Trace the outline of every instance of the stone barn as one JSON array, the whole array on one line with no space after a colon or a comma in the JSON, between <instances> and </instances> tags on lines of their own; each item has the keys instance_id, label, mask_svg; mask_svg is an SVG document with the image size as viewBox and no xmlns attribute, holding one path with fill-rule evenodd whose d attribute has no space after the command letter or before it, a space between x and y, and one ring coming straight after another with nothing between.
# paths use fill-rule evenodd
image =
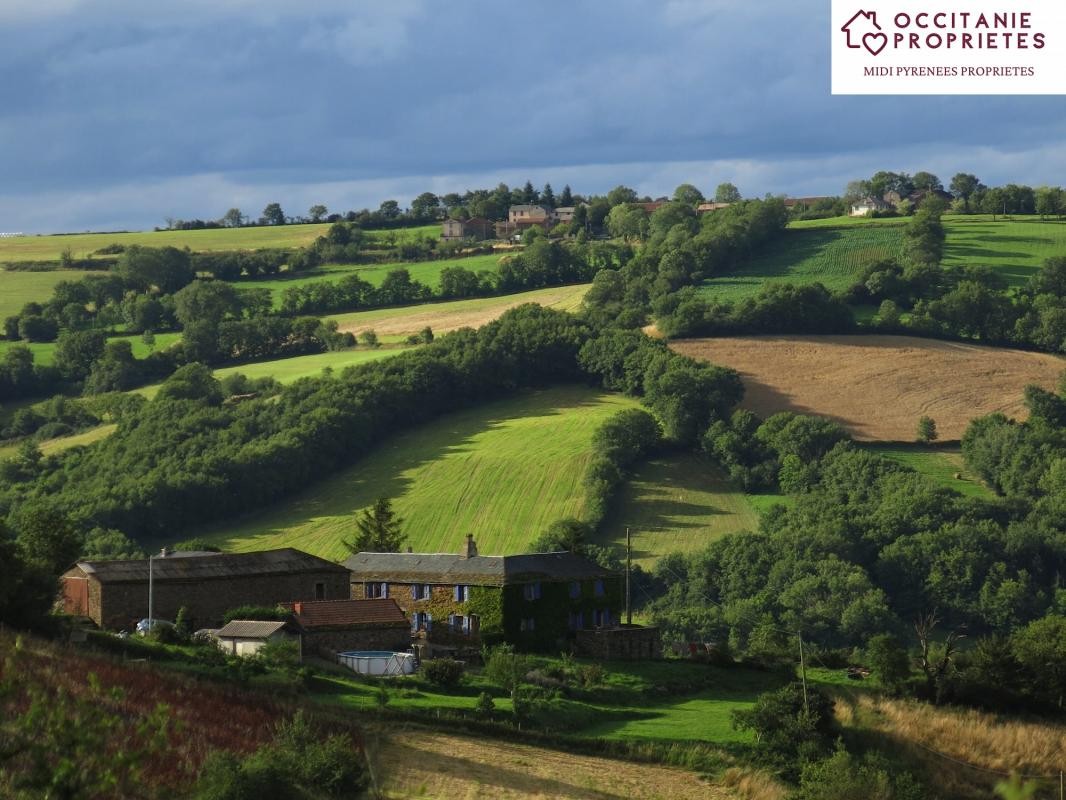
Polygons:
<instances>
[{"instance_id":1,"label":"stone barn","mask_svg":"<svg viewBox=\"0 0 1066 800\"><path fill-rule=\"evenodd\" d=\"M406 651L411 645L411 623L394 599L385 599L303 601L287 604L302 632L305 652L314 652L331 659L335 653L346 651Z\"/></svg>"},{"instance_id":2,"label":"stone barn","mask_svg":"<svg viewBox=\"0 0 1066 800\"><path fill-rule=\"evenodd\" d=\"M89 618L101 628L132 630L137 621L149 615L149 574L151 570L154 598L154 615L157 619L174 620L180 608L185 606L192 628L219 626L226 611L237 606L274 606L295 601L344 599L350 597L350 573L346 567L291 548L245 553L182 552L167 553L148 559L104 561L80 561L62 576L62 601L66 613Z\"/></svg>"}]
</instances>

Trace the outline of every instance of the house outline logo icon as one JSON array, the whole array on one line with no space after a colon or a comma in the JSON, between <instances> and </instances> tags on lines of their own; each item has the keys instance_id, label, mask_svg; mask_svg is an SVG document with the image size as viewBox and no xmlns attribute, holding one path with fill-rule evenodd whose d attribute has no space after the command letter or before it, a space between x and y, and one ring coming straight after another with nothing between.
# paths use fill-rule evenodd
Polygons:
<instances>
[{"instance_id":1,"label":"house outline logo icon","mask_svg":"<svg viewBox=\"0 0 1066 800\"><path fill-rule=\"evenodd\" d=\"M847 38L847 48L852 49L860 49L865 48L871 55L876 56L886 48L888 42L888 38L877 21L877 12L859 10L841 27L841 31L845 33Z\"/></svg>"}]
</instances>

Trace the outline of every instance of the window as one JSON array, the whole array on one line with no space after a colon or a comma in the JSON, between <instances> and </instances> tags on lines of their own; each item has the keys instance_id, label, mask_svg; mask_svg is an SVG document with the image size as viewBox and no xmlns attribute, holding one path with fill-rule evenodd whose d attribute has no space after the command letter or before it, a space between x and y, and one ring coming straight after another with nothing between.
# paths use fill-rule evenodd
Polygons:
<instances>
[{"instance_id":1,"label":"window","mask_svg":"<svg viewBox=\"0 0 1066 800\"><path fill-rule=\"evenodd\" d=\"M469 600L469 593L470 587L467 585L456 585L454 588L454 599L458 602L465 602Z\"/></svg>"},{"instance_id":2,"label":"window","mask_svg":"<svg viewBox=\"0 0 1066 800\"><path fill-rule=\"evenodd\" d=\"M480 624L480 617L477 615L470 615L466 618L468 623L467 632L470 635L475 636L479 634Z\"/></svg>"},{"instance_id":3,"label":"window","mask_svg":"<svg viewBox=\"0 0 1066 800\"><path fill-rule=\"evenodd\" d=\"M315 600L325 600L325 584L321 582L315 584Z\"/></svg>"},{"instance_id":4,"label":"window","mask_svg":"<svg viewBox=\"0 0 1066 800\"><path fill-rule=\"evenodd\" d=\"M468 634L470 622L468 617L462 615L450 614L449 617L449 629L455 633L459 633Z\"/></svg>"},{"instance_id":5,"label":"window","mask_svg":"<svg viewBox=\"0 0 1066 800\"><path fill-rule=\"evenodd\" d=\"M525 584L523 588L525 599L529 601L540 599L542 595L540 582L534 582L536 583Z\"/></svg>"},{"instance_id":6,"label":"window","mask_svg":"<svg viewBox=\"0 0 1066 800\"><path fill-rule=\"evenodd\" d=\"M605 590L604 583L602 579L596 579L594 586L594 593L596 597L603 597L605 594Z\"/></svg>"},{"instance_id":7,"label":"window","mask_svg":"<svg viewBox=\"0 0 1066 800\"><path fill-rule=\"evenodd\" d=\"M570 612L569 617L569 628L574 631L583 630L584 628L584 617L583 612L578 611L576 612Z\"/></svg>"},{"instance_id":8,"label":"window","mask_svg":"<svg viewBox=\"0 0 1066 800\"><path fill-rule=\"evenodd\" d=\"M365 584L365 597L369 599L373 599L388 598L388 583L384 582L379 583L375 582Z\"/></svg>"},{"instance_id":9,"label":"window","mask_svg":"<svg viewBox=\"0 0 1066 800\"><path fill-rule=\"evenodd\" d=\"M609 627L611 624L611 616L609 610L597 610L593 612L594 626L597 627Z\"/></svg>"},{"instance_id":10,"label":"window","mask_svg":"<svg viewBox=\"0 0 1066 800\"><path fill-rule=\"evenodd\" d=\"M427 612L421 611L413 613L412 620L412 632L423 631L430 631L432 627L432 615Z\"/></svg>"},{"instance_id":11,"label":"window","mask_svg":"<svg viewBox=\"0 0 1066 800\"><path fill-rule=\"evenodd\" d=\"M580 598L581 594L581 587L580 582L576 581L571 581L569 589L569 595L571 599L576 599Z\"/></svg>"},{"instance_id":12,"label":"window","mask_svg":"<svg viewBox=\"0 0 1066 800\"><path fill-rule=\"evenodd\" d=\"M522 618L520 628L524 632L531 632L535 630L535 619L531 618Z\"/></svg>"},{"instance_id":13,"label":"window","mask_svg":"<svg viewBox=\"0 0 1066 800\"><path fill-rule=\"evenodd\" d=\"M432 588L431 585L425 584L416 584L411 586L412 600L426 600L431 599Z\"/></svg>"}]
</instances>

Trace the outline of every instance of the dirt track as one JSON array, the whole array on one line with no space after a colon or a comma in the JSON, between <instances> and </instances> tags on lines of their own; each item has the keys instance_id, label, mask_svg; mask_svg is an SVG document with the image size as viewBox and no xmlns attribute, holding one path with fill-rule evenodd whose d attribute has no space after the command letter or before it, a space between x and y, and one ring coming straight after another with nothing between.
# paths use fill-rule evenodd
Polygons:
<instances>
[{"instance_id":1,"label":"dirt track","mask_svg":"<svg viewBox=\"0 0 1066 800\"><path fill-rule=\"evenodd\" d=\"M1025 385L1034 383L1053 390L1066 366L1066 359L1051 355L909 337L875 336L768 336L682 340L670 344L676 351L739 370L747 390L743 406L763 416L786 410L825 416L839 421L856 439L872 441L914 441L918 418L926 414L936 421L940 440L959 440L971 419L998 411L1021 420L1027 414L1022 399Z\"/></svg>"}]
</instances>

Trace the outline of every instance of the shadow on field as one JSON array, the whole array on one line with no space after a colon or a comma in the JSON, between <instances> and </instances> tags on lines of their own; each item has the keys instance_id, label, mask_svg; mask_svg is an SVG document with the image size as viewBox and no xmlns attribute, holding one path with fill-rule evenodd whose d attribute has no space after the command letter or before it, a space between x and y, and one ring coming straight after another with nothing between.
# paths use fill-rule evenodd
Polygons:
<instances>
[{"instance_id":1,"label":"shadow on field","mask_svg":"<svg viewBox=\"0 0 1066 800\"><path fill-rule=\"evenodd\" d=\"M340 538L353 536L355 515L381 497L398 500L414 489L413 471L455 455L485 450L478 438L515 420L554 417L600 406L601 393L581 386L559 386L546 389L526 391L470 409L447 414L411 430L396 433L365 454L353 454L352 462L295 495L279 499L275 504L205 530L184 532L180 538L203 537L226 549L250 546L301 546L314 552L338 551ZM525 458L530 467L544 468L535 449ZM441 507L441 515L449 515L454 510ZM463 497L462 502L476 503L479 499Z\"/></svg>"},{"instance_id":2,"label":"shadow on field","mask_svg":"<svg viewBox=\"0 0 1066 800\"><path fill-rule=\"evenodd\" d=\"M714 277L715 284L729 284L728 277L780 277L789 275L797 264L816 257L844 235L842 231L831 229L813 229L791 230L786 229L785 234L760 250L759 256L753 263L759 265L757 269L742 267L732 276Z\"/></svg>"}]
</instances>

